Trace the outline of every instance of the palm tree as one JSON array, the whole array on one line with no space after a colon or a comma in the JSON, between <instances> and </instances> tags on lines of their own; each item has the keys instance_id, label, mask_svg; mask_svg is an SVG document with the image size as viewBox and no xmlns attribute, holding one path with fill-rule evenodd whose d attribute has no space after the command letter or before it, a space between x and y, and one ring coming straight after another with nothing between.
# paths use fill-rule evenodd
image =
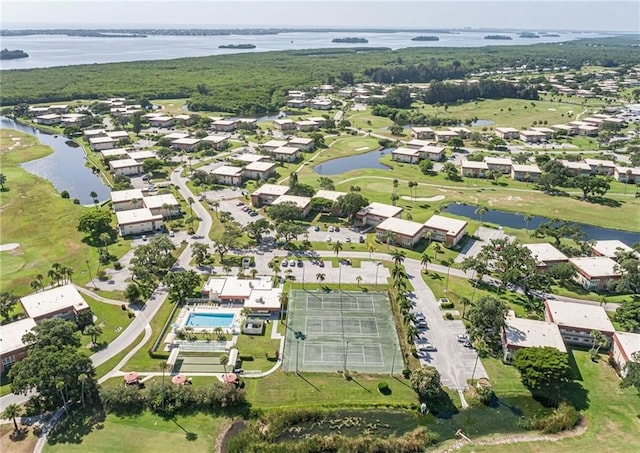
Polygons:
<instances>
[{"instance_id":1,"label":"palm tree","mask_svg":"<svg viewBox=\"0 0 640 453\"><path fill-rule=\"evenodd\" d=\"M65 386L64 382L62 380L58 380L55 385L61 396L61 398L63 402L63 407L68 417L68 412L67 401L63 390L64 390Z\"/></svg>"},{"instance_id":2,"label":"palm tree","mask_svg":"<svg viewBox=\"0 0 640 453\"><path fill-rule=\"evenodd\" d=\"M442 248L440 244L436 243L433 248L434 254L434 259L437 260L438 253L439 254L442 250Z\"/></svg>"},{"instance_id":3,"label":"palm tree","mask_svg":"<svg viewBox=\"0 0 640 453\"><path fill-rule=\"evenodd\" d=\"M391 255L395 265L400 267L403 263L405 258L405 252L401 250L397 249L393 251L392 255Z\"/></svg>"},{"instance_id":4,"label":"palm tree","mask_svg":"<svg viewBox=\"0 0 640 453\"><path fill-rule=\"evenodd\" d=\"M398 265L394 265L391 270L391 276L395 282L399 280L404 279L408 276L407 275L404 269Z\"/></svg>"},{"instance_id":5,"label":"palm tree","mask_svg":"<svg viewBox=\"0 0 640 453\"><path fill-rule=\"evenodd\" d=\"M9 419L13 420L15 433L21 432L17 423L16 418L21 415L22 409L18 404L8 404L2 414L2 418Z\"/></svg>"},{"instance_id":6,"label":"palm tree","mask_svg":"<svg viewBox=\"0 0 640 453\"><path fill-rule=\"evenodd\" d=\"M6 177L3 173L0 173L0 189L3 190L4 190L4 186L6 182L7 178Z\"/></svg>"},{"instance_id":7,"label":"palm tree","mask_svg":"<svg viewBox=\"0 0 640 453\"><path fill-rule=\"evenodd\" d=\"M409 311L404 314L403 318L406 325L410 325L411 323L415 323L416 319L416 318L415 314Z\"/></svg>"},{"instance_id":8,"label":"palm tree","mask_svg":"<svg viewBox=\"0 0 640 453\"><path fill-rule=\"evenodd\" d=\"M105 251L105 253L108 257L109 253L108 248L108 243L111 239L111 235L110 234L105 232L106 233L102 233L99 235L99 239L103 242Z\"/></svg>"},{"instance_id":9,"label":"palm tree","mask_svg":"<svg viewBox=\"0 0 640 453\"><path fill-rule=\"evenodd\" d=\"M71 283L72 281L71 276L72 278L73 273L73 269L69 267L64 267L63 270L67 280L67 283Z\"/></svg>"},{"instance_id":10,"label":"palm tree","mask_svg":"<svg viewBox=\"0 0 640 453\"><path fill-rule=\"evenodd\" d=\"M359 274L356 278L357 286L360 287L360 284L363 279Z\"/></svg>"},{"instance_id":11,"label":"palm tree","mask_svg":"<svg viewBox=\"0 0 640 453\"><path fill-rule=\"evenodd\" d=\"M481 224L482 223L482 219L485 214L486 214L487 210L485 207L478 207L475 211L475 213L479 216L479 220Z\"/></svg>"},{"instance_id":12,"label":"palm tree","mask_svg":"<svg viewBox=\"0 0 640 453\"><path fill-rule=\"evenodd\" d=\"M220 205L221 204L217 201L214 201L210 204L214 207L216 215L218 215L218 209Z\"/></svg>"},{"instance_id":13,"label":"palm tree","mask_svg":"<svg viewBox=\"0 0 640 453\"><path fill-rule=\"evenodd\" d=\"M428 264L431 263L431 259L428 255L427 253L423 253L421 257L421 265L424 267L425 273L428 273Z\"/></svg>"},{"instance_id":14,"label":"palm tree","mask_svg":"<svg viewBox=\"0 0 640 453\"><path fill-rule=\"evenodd\" d=\"M281 313L287 310L287 308L289 300L289 296L287 293L283 292L282 292L279 297L279 301L281 306Z\"/></svg>"},{"instance_id":15,"label":"palm tree","mask_svg":"<svg viewBox=\"0 0 640 453\"><path fill-rule=\"evenodd\" d=\"M461 297L460 300L463 306L463 310L462 317L464 320L465 316L466 307L469 303L470 305L470 300L466 297Z\"/></svg>"},{"instance_id":16,"label":"palm tree","mask_svg":"<svg viewBox=\"0 0 640 453\"><path fill-rule=\"evenodd\" d=\"M391 241L395 239L395 234L390 230L386 230L381 234L380 238L385 242L387 246L387 250L389 250Z\"/></svg>"},{"instance_id":17,"label":"palm tree","mask_svg":"<svg viewBox=\"0 0 640 453\"><path fill-rule=\"evenodd\" d=\"M321 284L325 281L326 275L323 273L317 273L316 276L317 281Z\"/></svg>"},{"instance_id":18,"label":"palm tree","mask_svg":"<svg viewBox=\"0 0 640 453\"><path fill-rule=\"evenodd\" d=\"M165 216L169 218L169 220L172 220L172 216L171 205L170 205L167 203L163 203L161 207L163 210L165 214Z\"/></svg>"},{"instance_id":19,"label":"palm tree","mask_svg":"<svg viewBox=\"0 0 640 453\"><path fill-rule=\"evenodd\" d=\"M50 278L52 287L53 285L59 281L59 277L57 273L54 269L50 269L47 273L47 276Z\"/></svg>"},{"instance_id":20,"label":"palm tree","mask_svg":"<svg viewBox=\"0 0 640 453\"><path fill-rule=\"evenodd\" d=\"M85 396L84 394L85 384L88 379L88 378L87 374L83 373L82 373L78 376L78 380L81 384L81 395L82 407L85 408Z\"/></svg>"},{"instance_id":21,"label":"palm tree","mask_svg":"<svg viewBox=\"0 0 640 453\"><path fill-rule=\"evenodd\" d=\"M391 196L391 202L392 206L396 206L396 202L398 201L399 197L396 193L392 193Z\"/></svg>"},{"instance_id":22,"label":"palm tree","mask_svg":"<svg viewBox=\"0 0 640 453\"><path fill-rule=\"evenodd\" d=\"M224 271L226 275L228 275L230 274L232 270L230 266L226 265L224 265L223 268L223 273Z\"/></svg>"},{"instance_id":23,"label":"palm tree","mask_svg":"<svg viewBox=\"0 0 640 453\"><path fill-rule=\"evenodd\" d=\"M411 343L412 343L415 338L419 335L419 333L417 329L414 325L409 325L407 328L407 341Z\"/></svg>"},{"instance_id":24,"label":"palm tree","mask_svg":"<svg viewBox=\"0 0 640 453\"><path fill-rule=\"evenodd\" d=\"M255 278L258 273L258 270L254 268L253 267L250 271L250 272L252 279L256 279Z\"/></svg>"},{"instance_id":25,"label":"palm tree","mask_svg":"<svg viewBox=\"0 0 640 453\"><path fill-rule=\"evenodd\" d=\"M192 197L188 197L187 199L188 205L189 203L190 213L191 217L193 217L193 211L192 206L195 201L194 200Z\"/></svg>"},{"instance_id":26,"label":"palm tree","mask_svg":"<svg viewBox=\"0 0 640 453\"><path fill-rule=\"evenodd\" d=\"M599 330L594 330L589 333L593 340L593 344L590 351L593 358L597 357L600 349L608 344L608 340Z\"/></svg>"},{"instance_id":27,"label":"palm tree","mask_svg":"<svg viewBox=\"0 0 640 453\"><path fill-rule=\"evenodd\" d=\"M398 179L394 179L393 182L393 194L395 194L399 185L399 183Z\"/></svg>"},{"instance_id":28,"label":"palm tree","mask_svg":"<svg viewBox=\"0 0 640 453\"><path fill-rule=\"evenodd\" d=\"M44 276L41 274L37 274L36 279L37 279L39 283L41 288L44 290L44 283L43 285Z\"/></svg>"},{"instance_id":29,"label":"palm tree","mask_svg":"<svg viewBox=\"0 0 640 453\"><path fill-rule=\"evenodd\" d=\"M34 292L37 292L39 287L40 287L40 283L36 280L30 282L30 287L34 289Z\"/></svg>"},{"instance_id":30,"label":"palm tree","mask_svg":"<svg viewBox=\"0 0 640 453\"><path fill-rule=\"evenodd\" d=\"M98 197L97 193L95 191L91 191L90 193L90 197L91 197L94 203L96 209L98 209L98 201L97 197Z\"/></svg>"},{"instance_id":31,"label":"palm tree","mask_svg":"<svg viewBox=\"0 0 640 453\"><path fill-rule=\"evenodd\" d=\"M340 251L342 251L343 247L341 242L339 240L335 242L332 249L336 255L337 256L338 256Z\"/></svg>"},{"instance_id":32,"label":"palm tree","mask_svg":"<svg viewBox=\"0 0 640 453\"><path fill-rule=\"evenodd\" d=\"M369 253L371 259L372 256L373 251L374 253L375 247L372 243L367 243L367 250Z\"/></svg>"},{"instance_id":33,"label":"palm tree","mask_svg":"<svg viewBox=\"0 0 640 453\"><path fill-rule=\"evenodd\" d=\"M525 213L524 218L526 229L527 233L528 232L529 224L533 217L531 214L526 214Z\"/></svg>"}]
</instances>

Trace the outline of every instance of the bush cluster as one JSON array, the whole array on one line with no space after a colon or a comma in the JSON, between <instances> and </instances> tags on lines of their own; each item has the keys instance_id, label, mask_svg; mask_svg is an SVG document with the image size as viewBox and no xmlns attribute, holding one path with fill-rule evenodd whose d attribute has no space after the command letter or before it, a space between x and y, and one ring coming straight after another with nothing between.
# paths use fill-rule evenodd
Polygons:
<instances>
[{"instance_id":1,"label":"bush cluster","mask_svg":"<svg viewBox=\"0 0 640 453\"><path fill-rule=\"evenodd\" d=\"M545 434L552 434L571 429L577 424L580 418L580 415L577 409L570 405L563 402L550 414L544 417L529 419L524 419L519 422L519 427L530 430L538 430Z\"/></svg>"},{"instance_id":2,"label":"bush cluster","mask_svg":"<svg viewBox=\"0 0 640 453\"><path fill-rule=\"evenodd\" d=\"M164 385L153 381L146 389L140 389L136 386L118 387L107 387L101 389L101 397L105 411L117 414L125 414L140 413L146 409L164 416L171 416L175 414L199 410L211 413L215 413L233 409L243 409L246 405L246 401L244 391L228 384L216 383L206 387L195 387L188 385L176 386L170 383Z\"/></svg>"}]
</instances>

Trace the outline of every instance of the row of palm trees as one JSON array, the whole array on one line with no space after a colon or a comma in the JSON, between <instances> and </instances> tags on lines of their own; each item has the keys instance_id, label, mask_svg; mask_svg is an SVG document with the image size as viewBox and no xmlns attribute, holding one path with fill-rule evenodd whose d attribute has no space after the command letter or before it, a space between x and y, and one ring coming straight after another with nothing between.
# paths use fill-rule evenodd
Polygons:
<instances>
[{"instance_id":1,"label":"row of palm trees","mask_svg":"<svg viewBox=\"0 0 640 453\"><path fill-rule=\"evenodd\" d=\"M72 282L73 268L63 266L59 263L54 263L51 268L47 273L47 277L50 279L50 286L58 286L67 284ZM31 288L36 292L39 290L45 291L44 277L42 274L38 274L35 279L30 284Z\"/></svg>"}]
</instances>

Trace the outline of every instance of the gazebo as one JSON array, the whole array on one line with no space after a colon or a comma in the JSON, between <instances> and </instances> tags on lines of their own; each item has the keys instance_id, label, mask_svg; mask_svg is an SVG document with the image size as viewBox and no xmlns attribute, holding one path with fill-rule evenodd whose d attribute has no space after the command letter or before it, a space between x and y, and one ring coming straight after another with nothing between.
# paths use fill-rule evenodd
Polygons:
<instances>
[{"instance_id":1,"label":"gazebo","mask_svg":"<svg viewBox=\"0 0 640 453\"><path fill-rule=\"evenodd\" d=\"M124 375L124 379L125 385L133 385L138 384L138 380L139 378L138 373L134 372L130 372Z\"/></svg>"},{"instance_id":2,"label":"gazebo","mask_svg":"<svg viewBox=\"0 0 640 453\"><path fill-rule=\"evenodd\" d=\"M237 385L238 383L238 376L234 373L225 373L227 374L223 374L222 379L224 383L229 384Z\"/></svg>"},{"instance_id":3,"label":"gazebo","mask_svg":"<svg viewBox=\"0 0 640 453\"><path fill-rule=\"evenodd\" d=\"M174 376L173 375L172 382L173 384L178 385L184 385L187 381L187 379L185 375L183 374L178 374Z\"/></svg>"}]
</instances>

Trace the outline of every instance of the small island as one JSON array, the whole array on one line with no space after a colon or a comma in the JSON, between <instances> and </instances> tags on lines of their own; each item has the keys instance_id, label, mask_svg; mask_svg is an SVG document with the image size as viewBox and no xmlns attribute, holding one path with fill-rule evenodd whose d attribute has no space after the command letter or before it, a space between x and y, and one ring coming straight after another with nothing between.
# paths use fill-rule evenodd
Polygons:
<instances>
[{"instance_id":1,"label":"small island","mask_svg":"<svg viewBox=\"0 0 640 453\"><path fill-rule=\"evenodd\" d=\"M540 35L536 33L532 32L523 32L519 34L520 39L521 38L540 38Z\"/></svg>"},{"instance_id":2,"label":"small island","mask_svg":"<svg viewBox=\"0 0 640 453\"><path fill-rule=\"evenodd\" d=\"M4 60L17 59L30 57L27 53L22 50L9 50L6 48L0 51L0 60Z\"/></svg>"},{"instance_id":3,"label":"small island","mask_svg":"<svg viewBox=\"0 0 640 453\"><path fill-rule=\"evenodd\" d=\"M218 48L225 49L252 49L256 48L256 45L252 44L248 43L250 44L230 44L222 45L218 46Z\"/></svg>"},{"instance_id":4,"label":"small island","mask_svg":"<svg viewBox=\"0 0 640 453\"><path fill-rule=\"evenodd\" d=\"M332 39L332 43L368 43L368 40L364 38L358 37L347 37L343 38L336 38Z\"/></svg>"},{"instance_id":5,"label":"small island","mask_svg":"<svg viewBox=\"0 0 640 453\"><path fill-rule=\"evenodd\" d=\"M439 41L439 37L435 36L417 36L413 38L412 37L411 41Z\"/></svg>"},{"instance_id":6,"label":"small island","mask_svg":"<svg viewBox=\"0 0 640 453\"><path fill-rule=\"evenodd\" d=\"M512 40L512 37L505 35L487 35L483 38L486 40Z\"/></svg>"}]
</instances>

